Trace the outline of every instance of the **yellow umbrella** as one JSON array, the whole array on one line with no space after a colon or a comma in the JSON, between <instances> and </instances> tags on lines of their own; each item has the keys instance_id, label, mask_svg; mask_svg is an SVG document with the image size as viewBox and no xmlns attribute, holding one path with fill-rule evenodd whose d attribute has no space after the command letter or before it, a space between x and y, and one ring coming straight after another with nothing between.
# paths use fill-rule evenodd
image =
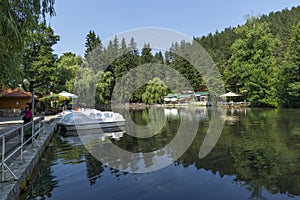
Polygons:
<instances>
[{"instance_id":1,"label":"yellow umbrella","mask_svg":"<svg viewBox=\"0 0 300 200\"><path fill-rule=\"evenodd\" d=\"M46 96L43 97L39 99L40 101L45 102L57 101L61 101L70 100L70 98L68 97L53 93L53 94Z\"/></svg>"}]
</instances>

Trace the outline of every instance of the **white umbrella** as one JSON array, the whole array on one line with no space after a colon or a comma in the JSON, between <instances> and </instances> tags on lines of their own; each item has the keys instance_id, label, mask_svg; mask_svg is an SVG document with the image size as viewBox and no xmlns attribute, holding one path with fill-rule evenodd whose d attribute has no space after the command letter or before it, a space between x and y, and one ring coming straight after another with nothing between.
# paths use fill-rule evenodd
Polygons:
<instances>
[{"instance_id":1,"label":"white umbrella","mask_svg":"<svg viewBox=\"0 0 300 200\"><path fill-rule=\"evenodd\" d=\"M71 99L75 98L73 99L78 98L78 96L74 94L64 91L61 92L57 95L59 95L71 98Z\"/></svg>"},{"instance_id":2,"label":"white umbrella","mask_svg":"<svg viewBox=\"0 0 300 200\"><path fill-rule=\"evenodd\" d=\"M170 101L174 102L178 100L178 99L174 97L170 99L172 100Z\"/></svg>"},{"instance_id":3,"label":"white umbrella","mask_svg":"<svg viewBox=\"0 0 300 200\"><path fill-rule=\"evenodd\" d=\"M230 92L228 92L228 93L220 95L220 97L232 97L241 96L241 95L236 93Z\"/></svg>"},{"instance_id":4,"label":"white umbrella","mask_svg":"<svg viewBox=\"0 0 300 200\"><path fill-rule=\"evenodd\" d=\"M231 101L231 97L235 97L240 96L242 95L235 93L231 92L227 92L229 93L226 93L222 95L219 96L222 97L230 97L230 101Z\"/></svg>"}]
</instances>

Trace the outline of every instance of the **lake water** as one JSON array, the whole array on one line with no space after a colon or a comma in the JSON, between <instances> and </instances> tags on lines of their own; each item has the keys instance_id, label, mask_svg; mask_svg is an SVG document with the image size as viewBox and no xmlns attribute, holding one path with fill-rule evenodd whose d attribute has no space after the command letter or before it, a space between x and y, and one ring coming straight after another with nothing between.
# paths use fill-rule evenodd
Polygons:
<instances>
[{"instance_id":1,"label":"lake water","mask_svg":"<svg viewBox=\"0 0 300 200\"><path fill-rule=\"evenodd\" d=\"M292 109L275 110L271 109L220 109L204 108L175 108L171 109L157 108L151 108L140 110L130 110L122 109L116 110L126 117L126 132L107 135L92 133L83 133L79 136L62 137L58 135L52 141L42 159L41 163L32 178L32 184L21 194L20 199L135 199L143 200L150 199L240 199L300 199L300 110Z\"/></svg>"}]
</instances>

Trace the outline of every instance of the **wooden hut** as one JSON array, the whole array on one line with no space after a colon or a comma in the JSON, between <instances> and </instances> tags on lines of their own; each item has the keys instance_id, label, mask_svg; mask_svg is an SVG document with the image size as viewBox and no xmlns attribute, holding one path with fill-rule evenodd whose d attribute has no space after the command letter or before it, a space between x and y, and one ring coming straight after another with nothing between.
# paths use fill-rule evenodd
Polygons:
<instances>
[{"instance_id":1,"label":"wooden hut","mask_svg":"<svg viewBox=\"0 0 300 200\"><path fill-rule=\"evenodd\" d=\"M26 103L30 103L31 101L31 93L24 91L17 87L13 90L10 89L2 90L2 92L0 95L0 115L5 116L19 115L24 108L25 110ZM35 100L39 100L38 99L35 95Z\"/></svg>"}]
</instances>

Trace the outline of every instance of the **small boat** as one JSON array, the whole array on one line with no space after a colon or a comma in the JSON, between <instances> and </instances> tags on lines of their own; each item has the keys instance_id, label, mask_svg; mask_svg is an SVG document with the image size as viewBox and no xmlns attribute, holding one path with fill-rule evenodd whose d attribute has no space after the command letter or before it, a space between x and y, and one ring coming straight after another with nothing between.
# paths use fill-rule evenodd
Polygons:
<instances>
[{"instance_id":1,"label":"small boat","mask_svg":"<svg viewBox=\"0 0 300 200\"><path fill-rule=\"evenodd\" d=\"M85 130L97 129L101 129L104 131L113 131L124 130L125 128L125 120L121 114L109 111L107 111L103 112L98 110L92 109L84 111L76 111L67 113L61 116L63 117L58 121L58 126L68 131Z\"/></svg>"}]
</instances>

